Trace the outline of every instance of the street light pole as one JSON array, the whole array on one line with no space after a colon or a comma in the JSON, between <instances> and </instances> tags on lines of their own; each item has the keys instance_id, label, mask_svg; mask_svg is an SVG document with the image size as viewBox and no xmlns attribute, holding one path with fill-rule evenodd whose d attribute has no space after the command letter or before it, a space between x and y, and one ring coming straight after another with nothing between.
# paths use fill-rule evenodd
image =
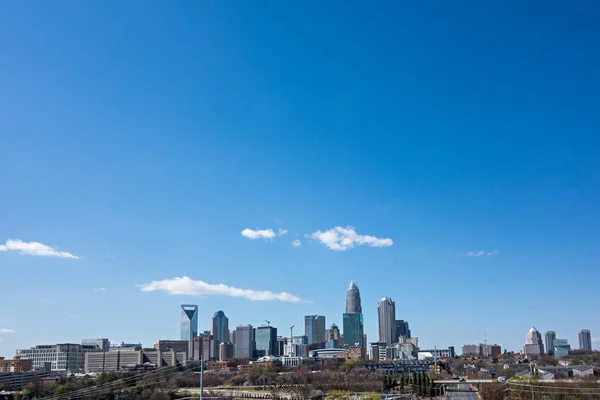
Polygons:
<instances>
[{"instance_id":1,"label":"street light pole","mask_svg":"<svg viewBox=\"0 0 600 400\"><path fill-rule=\"evenodd\" d=\"M200 396L200 400L203 400L203 361L203 357L201 357L200 360Z\"/></svg>"}]
</instances>

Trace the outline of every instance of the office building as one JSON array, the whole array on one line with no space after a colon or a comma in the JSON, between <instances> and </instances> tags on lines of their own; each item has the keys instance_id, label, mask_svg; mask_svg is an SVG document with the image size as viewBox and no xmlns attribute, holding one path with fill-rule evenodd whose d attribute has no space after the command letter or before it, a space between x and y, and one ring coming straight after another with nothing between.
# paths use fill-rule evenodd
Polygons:
<instances>
[{"instance_id":1,"label":"office building","mask_svg":"<svg viewBox=\"0 0 600 400\"><path fill-rule=\"evenodd\" d=\"M276 354L277 356L281 356L285 355L285 347L288 343L288 337L279 336L277 337L276 350Z\"/></svg>"},{"instance_id":2,"label":"office building","mask_svg":"<svg viewBox=\"0 0 600 400\"><path fill-rule=\"evenodd\" d=\"M388 298L383 298L378 304L378 311L379 333L379 342L390 344L394 342L396 338L395 309L395 303L392 299Z\"/></svg>"},{"instance_id":3,"label":"office building","mask_svg":"<svg viewBox=\"0 0 600 400\"><path fill-rule=\"evenodd\" d=\"M109 339L105 338L101 338L97 339L83 339L81 343L83 345L89 345L96 346L101 350L106 351L110 349L111 345Z\"/></svg>"},{"instance_id":4,"label":"office building","mask_svg":"<svg viewBox=\"0 0 600 400\"><path fill-rule=\"evenodd\" d=\"M411 337L411 332L409 328L409 324L408 321L402 320L397 320L396 319L395 324L396 333L394 342L398 342L400 337L412 338Z\"/></svg>"},{"instance_id":5,"label":"office building","mask_svg":"<svg viewBox=\"0 0 600 400\"><path fill-rule=\"evenodd\" d=\"M255 351L254 358L258 358L266 356L275 356L277 352L277 330L275 327L267 326L263 326L255 329L254 335L255 339Z\"/></svg>"},{"instance_id":6,"label":"office building","mask_svg":"<svg viewBox=\"0 0 600 400\"><path fill-rule=\"evenodd\" d=\"M554 340L554 348L553 352L555 357L559 358L563 357L568 356L571 349L570 345L568 343L567 339L558 339L558 338Z\"/></svg>"},{"instance_id":7,"label":"office building","mask_svg":"<svg viewBox=\"0 0 600 400\"><path fill-rule=\"evenodd\" d=\"M344 342L345 346L350 347L363 346L363 337L364 333L363 331L364 327L363 322L363 313L344 313L343 316Z\"/></svg>"},{"instance_id":8,"label":"office building","mask_svg":"<svg viewBox=\"0 0 600 400\"><path fill-rule=\"evenodd\" d=\"M358 346L362 348L363 356L366 350L367 343L364 340L364 325L361 302L360 292L354 280L352 280L347 290L346 303L346 313L343 314L343 329L344 345L350 348Z\"/></svg>"},{"instance_id":9,"label":"office building","mask_svg":"<svg viewBox=\"0 0 600 400\"><path fill-rule=\"evenodd\" d=\"M481 346L482 352L482 356L485 357L496 357L500 355L501 353L501 348L499 345L495 344L484 344Z\"/></svg>"},{"instance_id":10,"label":"office building","mask_svg":"<svg viewBox=\"0 0 600 400\"><path fill-rule=\"evenodd\" d=\"M70 372L74 373L83 371L84 367L84 355L88 352L99 352L103 351L95 345L65 344L56 344L54 345L40 345L27 349L20 349L16 351L16 356L22 359L26 359L31 360L33 370L44 370Z\"/></svg>"},{"instance_id":11,"label":"office building","mask_svg":"<svg viewBox=\"0 0 600 400\"><path fill-rule=\"evenodd\" d=\"M358 313L362 313L362 309L361 302L360 292L354 280L352 280L347 291L346 304L346 313L349 314Z\"/></svg>"},{"instance_id":12,"label":"office building","mask_svg":"<svg viewBox=\"0 0 600 400\"><path fill-rule=\"evenodd\" d=\"M164 352L170 351L172 350L178 352L187 352L189 348L189 341L183 340L159 340L154 343L153 346L154 349Z\"/></svg>"},{"instance_id":13,"label":"office building","mask_svg":"<svg viewBox=\"0 0 600 400\"><path fill-rule=\"evenodd\" d=\"M337 325L335 324L336 323L332 324L328 330L327 336L327 340L333 339L339 341L341 338L340 331Z\"/></svg>"},{"instance_id":14,"label":"office building","mask_svg":"<svg viewBox=\"0 0 600 400\"><path fill-rule=\"evenodd\" d=\"M539 356L544 354L544 347L540 332L533 326L526 335L526 343L523 347L522 352L525 356Z\"/></svg>"},{"instance_id":15,"label":"office building","mask_svg":"<svg viewBox=\"0 0 600 400\"><path fill-rule=\"evenodd\" d=\"M252 325L246 324L248 325L240 325L236 327L235 338L236 338L235 349L235 358L242 359L249 359L253 358L255 346L254 329Z\"/></svg>"},{"instance_id":16,"label":"office building","mask_svg":"<svg viewBox=\"0 0 600 400\"><path fill-rule=\"evenodd\" d=\"M200 361L203 356L203 344L204 336L202 335L194 335L192 339L191 344L189 348L191 352L192 353L188 354L188 359L196 361Z\"/></svg>"},{"instance_id":17,"label":"office building","mask_svg":"<svg viewBox=\"0 0 600 400\"><path fill-rule=\"evenodd\" d=\"M326 329L325 316L315 315L311 315L309 316L305 316L305 334L308 338L308 344L324 343L326 340Z\"/></svg>"},{"instance_id":18,"label":"office building","mask_svg":"<svg viewBox=\"0 0 600 400\"><path fill-rule=\"evenodd\" d=\"M480 356L482 353L482 348L481 344L467 344L462 346L462 356Z\"/></svg>"},{"instance_id":19,"label":"office building","mask_svg":"<svg viewBox=\"0 0 600 400\"><path fill-rule=\"evenodd\" d=\"M425 359L442 358L455 358L455 350L453 346L450 346L446 349L418 349L418 359L421 360Z\"/></svg>"},{"instance_id":20,"label":"office building","mask_svg":"<svg viewBox=\"0 0 600 400\"><path fill-rule=\"evenodd\" d=\"M210 332L211 331L205 331L201 337L202 343L202 348L203 360L208 361L215 361L218 357L219 348Z\"/></svg>"},{"instance_id":21,"label":"office building","mask_svg":"<svg viewBox=\"0 0 600 400\"><path fill-rule=\"evenodd\" d=\"M586 329L582 329L579 333L579 348L580 350L584 350L591 351L592 349L592 341L591 334L590 330Z\"/></svg>"},{"instance_id":22,"label":"office building","mask_svg":"<svg viewBox=\"0 0 600 400\"><path fill-rule=\"evenodd\" d=\"M198 335L198 305L181 305L180 328L180 339L188 341L189 345L187 354L193 354L192 343L193 337Z\"/></svg>"},{"instance_id":23,"label":"office building","mask_svg":"<svg viewBox=\"0 0 600 400\"><path fill-rule=\"evenodd\" d=\"M0 373L28 372L33 370L33 364L32 360L28 359L22 359L18 356L15 356L14 359L5 359L4 357L0 357Z\"/></svg>"},{"instance_id":24,"label":"office building","mask_svg":"<svg viewBox=\"0 0 600 400\"><path fill-rule=\"evenodd\" d=\"M84 371L87 373L97 373L113 371L114 372L135 370L143 366L150 366L157 368L178 365L186 366L188 357L186 352L167 351L163 352L159 350L151 349L136 350L135 348L126 348L124 349L112 349L109 351L90 353L86 353L84 359Z\"/></svg>"},{"instance_id":25,"label":"office building","mask_svg":"<svg viewBox=\"0 0 600 400\"><path fill-rule=\"evenodd\" d=\"M545 345L546 351L548 355L553 355L554 353L554 340L556 339L556 335L555 331L547 331L545 334Z\"/></svg>"},{"instance_id":26,"label":"office building","mask_svg":"<svg viewBox=\"0 0 600 400\"><path fill-rule=\"evenodd\" d=\"M220 343L219 348L219 361L227 361L233 358L234 358L234 347L232 343L231 342L228 342L224 343Z\"/></svg>"},{"instance_id":27,"label":"office building","mask_svg":"<svg viewBox=\"0 0 600 400\"><path fill-rule=\"evenodd\" d=\"M218 345L221 343L228 342L230 341L229 332L229 328L228 319L225 315L223 311L217 311L213 316L211 320L211 333L216 344Z\"/></svg>"}]
</instances>

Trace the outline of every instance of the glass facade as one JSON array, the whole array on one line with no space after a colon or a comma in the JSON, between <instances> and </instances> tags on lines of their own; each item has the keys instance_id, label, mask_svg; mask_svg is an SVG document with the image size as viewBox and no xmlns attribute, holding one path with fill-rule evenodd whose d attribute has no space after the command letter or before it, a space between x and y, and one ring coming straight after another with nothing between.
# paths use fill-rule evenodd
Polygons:
<instances>
[{"instance_id":1,"label":"glass facade","mask_svg":"<svg viewBox=\"0 0 600 400\"><path fill-rule=\"evenodd\" d=\"M325 316L313 315L309 316L305 316L305 334L308 338L308 344L321 343L325 342L326 340L325 334L326 330L325 325Z\"/></svg>"},{"instance_id":2,"label":"glass facade","mask_svg":"<svg viewBox=\"0 0 600 400\"><path fill-rule=\"evenodd\" d=\"M223 311L217 311L212 318L211 333L216 343L225 343L230 341L229 334L229 330L228 319L225 315Z\"/></svg>"},{"instance_id":3,"label":"glass facade","mask_svg":"<svg viewBox=\"0 0 600 400\"><path fill-rule=\"evenodd\" d=\"M566 339L555 339L554 342L554 356L560 358L568 355L571 348Z\"/></svg>"},{"instance_id":4,"label":"glass facade","mask_svg":"<svg viewBox=\"0 0 600 400\"><path fill-rule=\"evenodd\" d=\"M265 356L273 356L277 354L277 329L273 327L258 327L255 331L255 357L257 358Z\"/></svg>"},{"instance_id":5,"label":"glass facade","mask_svg":"<svg viewBox=\"0 0 600 400\"><path fill-rule=\"evenodd\" d=\"M252 325L240 325L236 327L235 336L235 358L248 359L253 358L254 354L255 345L254 330Z\"/></svg>"},{"instance_id":6,"label":"glass facade","mask_svg":"<svg viewBox=\"0 0 600 400\"><path fill-rule=\"evenodd\" d=\"M193 337L198 335L198 305L181 305L180 329L181 335L180 339L183 340L191 341Z\"/></svg>"},{"instance_id":7,"label":"glass facade","mask_svg":"<svg viewBox=\"0 0 600 400\"><path fill-rule=\"evenodd\" d=\"M344 344L350 347L359 346L363 346L363 317L362 313L344 313L343 316L343 326Z\"/></svg>"}]
</instances>

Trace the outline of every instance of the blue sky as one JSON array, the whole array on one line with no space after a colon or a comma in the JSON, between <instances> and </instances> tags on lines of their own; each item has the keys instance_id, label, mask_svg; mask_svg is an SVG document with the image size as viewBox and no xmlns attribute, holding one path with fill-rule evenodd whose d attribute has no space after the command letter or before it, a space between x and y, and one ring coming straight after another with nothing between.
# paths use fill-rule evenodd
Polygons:
<instances>
[{"instance_id":1,"label":"blue sky","mask_svg":"<svg viewBox=\"0 0 600 400\"><path fill-rule=\"evenodd\" d=\"M360 286L369 341L377 338L376 305L386 295L396 300L397 318L408 320L422 347L455 345L486 340L518 351L532 325L543 331L552 329L576 346L577 330L587 328L600 338L598 278L600 226L599 199L600 58L598 48L600 6L594 2L463 3L345 2L157 2L65 1L57 3L3 3L0 15L0 251L0 270L4 302L0 306L0 355L12 356L15 349L41 343L76 342L87 336L152 345L153 340L178 337L179 303L198 303L202 330L216 310L223 309L232 324L260 324L267 318L287 336L291 325L302 327L304 314L322 314L341 326L346 289L351 278ZM273 294L244 293L245 297L231 297L232 289L184 282L178 289L201 296L169 294L173 278L182 277ZM313 234L347 226L355 228L350 237ZM273 238L248 239L240 232L273 229Z\"/></svg>"}]
</instances>

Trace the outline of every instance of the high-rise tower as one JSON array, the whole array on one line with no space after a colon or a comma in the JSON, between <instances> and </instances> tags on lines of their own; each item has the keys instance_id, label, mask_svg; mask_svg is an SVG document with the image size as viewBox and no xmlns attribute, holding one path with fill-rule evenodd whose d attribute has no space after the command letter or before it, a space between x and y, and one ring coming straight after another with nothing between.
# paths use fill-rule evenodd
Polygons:
<instances>
[{"instance_id":1,"label":"high-rise tower","mask_svg":"<svg viewBox=\"0 0 600 400\"><path fill-rule=\"evenodd\" d=\"M193 336L198 336L198 305L181 305L180 328L181 336L181 340L191 341Z\"/></svg>"},{"instance_id":2,"label":"high-rise tower","mask_svg":"<svg viewBox=\"0 0 600 400\"><path fill-rule=\"evenodd\" d=\"M216 343L216 346L220 345L220 343L226 343L230 341L229 334L229 330L228 319L222 310L216 312L213 316L211 320L211 333Z\"/></svg>"},{"instance_id":3,"label":"high-rise tower","mask_svg":"<svg viewBox=\"0 0 600 400\"><path fill-rule=\"evenodd\" d=\"M354 280L353 279L350 283L347 293L346 302L346 314L358 313L362 313L361 300L360 296L360 292Z\"/></svg>"},{"instance_id":4,"label":"high-rise tower","mask_svg":"<svg viewBox=\"0 0 600 400\"><path fill-rule=\"evenodd\" d=\"M360 293L355 281L351 281L347 292L346 303L346 313L343 314L343 326L344 344L349 347L359 346L363 348L363 353L366 348L366 343L363 343L364 339L364 324L361 304Z\"/></svg>"},{"instance_id":5,"label":"high-rise tower","mask_svg":"<svg viewBox=\"0 0 600 400\"><path fill-rule=\"evenodd\" d=\"M586 350L591 351L592 349L592 343L590 330L586 329L582 329L579 333L579 346L580 350Z\"/></svg>"},{"instance_id":6,"label":"high-rise tower","mask_svg":"<svg viewBox=\"0 0 600 400\"><path fill-rule=\"evenodd\" d=\"M556 335L555 331L546 331L545 336L545 344L546 352L549 356L554 354L554 342L556 339Z\"/></svg>"},{"instance_id":7,"label":"high-rise tower","mask_svg":"<svg viewBox=\"0 0 600 400\"><path fill-rule=\"evenodd\" d=\"M541 336L540 332L533 326L528 332L526 336L526 343L523 347L523 354L527 356L533 355L535 356L544 355L544 345Z\"/></svg>"},{"instance_id":8,"label":"high-rise tower","mask_svg":"<svg viewBox=\"0 0 600 400\"><path fill-rule=\"evenodd\" d=\"M383 342L390 344L394 342L396 337L395 310L395 302L390 298L383 298L378 304L378 311L379 333L379 342Z\"/></svg>"}]
</instances>

